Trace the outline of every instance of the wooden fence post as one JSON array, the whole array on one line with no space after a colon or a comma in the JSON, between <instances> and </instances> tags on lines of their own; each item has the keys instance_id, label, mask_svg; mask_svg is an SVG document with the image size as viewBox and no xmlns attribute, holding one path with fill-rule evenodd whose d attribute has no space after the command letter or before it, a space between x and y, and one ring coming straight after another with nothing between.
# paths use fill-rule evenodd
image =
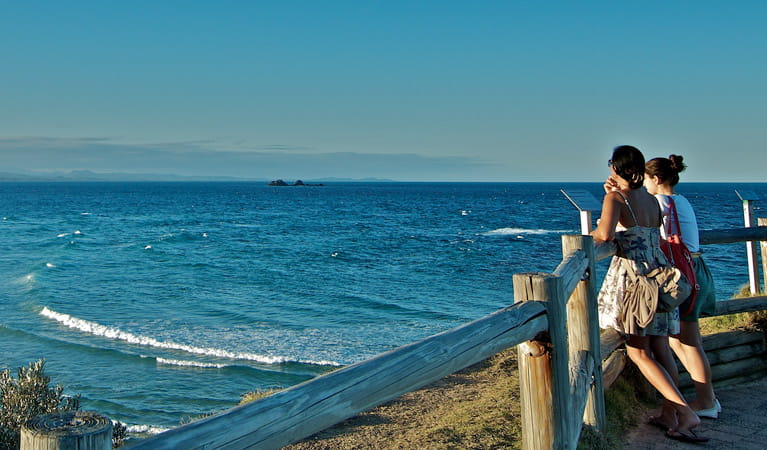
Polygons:
<instances>
[{"instance_id":1,"label":"wooden fence post","mask_svg":"<svg viewBox=\"0 0 767 450\"><path fill-rule=\"evenodd\" d=\"M569 448L569 417L571 410L566 318L565 301L561 278L551 274L539 273L520 273L513 276L515 302L539 300L546 303L549 323L548 342L542 337L519 345L519 370L522 417L522 436L524 449L558 449Z\"/></svg>"},{"instance_id":2,"label":"wooden fence post","mask_svg":"<svg viewBox=\"0 0 767 450\"><path fill-rule=\"evenodd\" d=\"M21 429L20 450L67 450L71 449L86 450L111 450L113 427L111 420L94 412L86 411L71 411L37 416L26 423Z\"/></svg>"},{"instance_id":3,"label":"wooden fence post","mask_svg":"<svg viewBox=\"0 0 767 450\"><path fill-rule=\"evenodd\" d=\"M761 241L760 244L761 248L761 252L763 275L764 288L763 292L767 292L767 241ZM767 226L767 218L758 218L758 226Z\"/></svg>"},{"instance_id":4,"label":"wooden fence post","mask_svg":"<svg viewBox=\"0 0 767 450\"><path fill-rule=\"evenodd\" d=\"M759 277L757 256L756 249L756 242L747 240L746 245L750 290L752 296L756 296L761 290ZM752 202L757 199L757 195L750 191L742 191L736 190L735 192L742 201L743 207L745 228L749 228L754 227L755 223L754 219Z\"/></svg>"},{"instance_id":5,"label":"wooden fence post","mask_svg":"<svg viewBox=\"0 0 767 450\"><path fill-rule=\"evenodd\" d=\"M606 418L604 398L597 300L597 286L593 240L592 236L576 235L562 235L563 257L577 250L584 251L589 262L587 276L579 283L573 292L567 304L567 318L571 361L577 361L574 355L583 350L594 359L593 379L582 421L597 428L601 432L606 432Z\"/></svg>"}]
</instances>

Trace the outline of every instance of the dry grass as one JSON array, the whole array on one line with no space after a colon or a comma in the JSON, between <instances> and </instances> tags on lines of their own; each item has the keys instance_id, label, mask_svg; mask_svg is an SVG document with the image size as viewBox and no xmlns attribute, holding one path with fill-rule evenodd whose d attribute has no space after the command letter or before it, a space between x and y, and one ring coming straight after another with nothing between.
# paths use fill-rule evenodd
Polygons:
<instances>
[{"instance_id":1,"label":"dry grass","mask_svg":"<svg viewBox=\"0 0 767 450\"><path fill-rule=\"evenodd\" d=\"M521 423L516 348L505 351L485 361L443 379L421 390L407 394L398 399L355 417L285 449L294 450L404 449L521 449ZM619 380L606 394L606 402L609 432L605 436L585 428L578 448L591 449L613 449L622 447L622 437L627 429L636 423L636 410L641 407L632 381Z\"/></svg>"},{"instance_id":2,"label":"dry grass","mask_svg":"<svg viewBox=\"0 0 767 450\"><path fill-rule=\"evenodd\" d=\"M488 360L449 376L421 390L406 394L398 399L357 416L287 448L292 450L323 449L478 449L520 448L520 408L518 395L519 391L515 348L501 353Z\"/></svg>"},{"instance_id":3,"label":"dry grass","mask_svg":"<svg viewBox=\"0 0 767 450\"><path fill-rule=\"evenodd\" d=\"M699 322L700 326L701 334L705 335L738 329L753 330L767 330L767 311L757 311L705 318L701 318ZM732 298L746 298L751 297L750 289L748 285L741 287L740 291L735 294Z\"/></svg>"}]
</instances>

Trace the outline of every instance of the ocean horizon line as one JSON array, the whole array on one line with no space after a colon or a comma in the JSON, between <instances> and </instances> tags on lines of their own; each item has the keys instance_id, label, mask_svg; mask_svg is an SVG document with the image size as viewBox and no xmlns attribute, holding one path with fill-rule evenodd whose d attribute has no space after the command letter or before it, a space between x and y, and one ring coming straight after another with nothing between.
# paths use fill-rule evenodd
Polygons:
<instances>
[{"instance_id":1,"label":"ocean horizon line","mask_svg":"<svg viewBox=\"0 0 767 450\"><path fill-rule=\"evenodd\" d=\"M310 184L323 183L339 184L354 183L381 184L542 184L563 184L572 185L583 184L587 185L602 184L602 180L586 181L556 180L516 181L481 180L462 180L458 181L444 180L406 180L367 178L337 178L333 177L319 178L248 178L209 176L159 176L155 177L151 176L142 177L141 174L133 174L129 177L118 176L112 177L47 177L25 176L15 177L0 173L0 183L6 184L21 183L248 183L267 184L276 180L284 180L291 188L294 182L299 181ZM753 181L743 180L723 181L684 181L686 185L697 184L767 184L765 181ZM314 187L308 185L304 187Z\"/></svg>"}]
</instances>

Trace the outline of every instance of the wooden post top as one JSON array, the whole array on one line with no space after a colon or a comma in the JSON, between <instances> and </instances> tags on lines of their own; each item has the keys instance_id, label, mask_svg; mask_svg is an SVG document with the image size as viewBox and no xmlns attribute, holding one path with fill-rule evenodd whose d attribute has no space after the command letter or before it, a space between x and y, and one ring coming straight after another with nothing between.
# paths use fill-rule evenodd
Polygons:
<instances>
[{"instance_id":1,"label":"wooden post top","mask_svg":"<svg viewBox=\"0 0 767 450\"><path fill-rule=\"evenodd\" d=\"M32 433L38 434L43 433L49 435L83 435L102 431L107 427L113 426L111 420L94 412L88 411L70 411L36 416L25 423L24 428Z\"/></svg>"}]
</instances>

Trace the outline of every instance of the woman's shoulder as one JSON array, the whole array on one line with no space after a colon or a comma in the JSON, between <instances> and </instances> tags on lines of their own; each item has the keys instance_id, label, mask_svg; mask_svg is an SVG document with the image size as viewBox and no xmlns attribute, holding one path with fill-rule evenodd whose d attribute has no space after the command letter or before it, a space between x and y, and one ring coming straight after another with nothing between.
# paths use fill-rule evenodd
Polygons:
<instances>
[{"instance_id":1,"label":"woman's shoulder","mask_svg":"<svg viewBox=\"0 0 767 450\"><path fill-rule=\"evenodd\" d=\"M684 214L686 216L694 216L694 209L689 201L683 195L678 194L673 196L674 202L675 200L675 205L680 214Z\"/></svg>"},{"instance_id":2,"label":"woman's shoulder","mask_svg":"<svg viewBox=\"0 0 767 450\"><path fill-rule=\"evenodd\" d=\"M671 197L674 199L675 203L680 204L690 205L689 201L684 195L680 194L675 194Z\"/></svg>"},{"instance_id":3,"label":"woman's shoulder","mask_svg":"<svg viewBox=\"0 0 767 450\"><path fill-rule=\"evenodd\" d=\"M624 203L627 199L627 195L622 192L618 190L612 190L614 191L607 192L603 198L603 202L615 202Z\"/></svg>"},{"instance_id":4,"label":"woman's shoulder","mask_svg":"<svg viewBox=\"0 0 767 450\"><path fill-rule=\"evenodd\" d=\"M673 197L668 195L662 194L655 194L654 197L661 208L664 211L668 210L670 206L670 199Z\"/></svg>"}]
</instances>

